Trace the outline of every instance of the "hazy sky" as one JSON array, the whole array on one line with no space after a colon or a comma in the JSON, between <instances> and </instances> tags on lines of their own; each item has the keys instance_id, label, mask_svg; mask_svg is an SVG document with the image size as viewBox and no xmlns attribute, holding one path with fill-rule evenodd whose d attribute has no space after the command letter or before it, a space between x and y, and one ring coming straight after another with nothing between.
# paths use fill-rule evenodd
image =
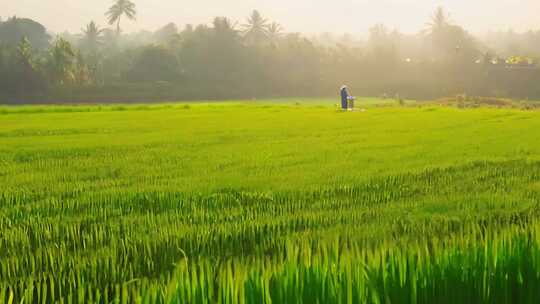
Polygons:
<instances>
[{"instance_id":1,"label":"hazy sky","mask_svg":"<svg viewBox=\"0 0 540 304\"><path fill-rule=\"evenodd\" d=\"M248 14L254 9L260 10L263 15L284 25L287 30L310 33L325 32L363 34L374 24L381 23L408 33L416 32L422 29L436 7L442 5L450 12L452 21L462 25L476 34L490 30L505 30L511 27L519 31L530 29L540 29L540 0L134 0L138 9L138 17L136 22L124 22L124 28L129 31L144 29L154 30L169 22L173 22L182 25L189 23L196 24L210 22L214 16L226 16L236 21L243 22ZM8 16L30 17L42 23L53 32L60 32L67 30L78 33L84 24L92 20L103 26L107 25L104 13L111 4L113 0L0 0L0 14L4 20Z\"/></svg>"}]
</instances>

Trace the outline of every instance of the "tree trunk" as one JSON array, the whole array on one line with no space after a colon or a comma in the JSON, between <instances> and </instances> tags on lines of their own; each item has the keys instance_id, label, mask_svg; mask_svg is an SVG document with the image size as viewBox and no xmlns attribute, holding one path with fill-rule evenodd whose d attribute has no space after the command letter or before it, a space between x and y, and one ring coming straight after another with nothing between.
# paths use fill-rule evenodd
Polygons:
<instances>
[{"instance_id":1,"label":"tree trunk","mask_svg":"<svg viewBox=\"0 0 540 304\"><path fill-rule=\"evenodd\" d=\"M117 35L120 36L120 28L121 14L118 18L117 23Z\"/></svg>"}]
</instances>

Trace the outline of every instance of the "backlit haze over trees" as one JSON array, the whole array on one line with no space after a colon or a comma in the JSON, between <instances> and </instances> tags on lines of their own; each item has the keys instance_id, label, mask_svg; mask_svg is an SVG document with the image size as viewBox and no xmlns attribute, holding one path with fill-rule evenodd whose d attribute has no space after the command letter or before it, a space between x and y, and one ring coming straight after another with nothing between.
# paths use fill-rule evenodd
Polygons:
<instances>
[{"instance_id":1,"label":"backlit haze over trees","mask_svg":"<svg viewBox=\"0 0 540 304\"><path fill-rule=\"evenodd\" d=\"M265 17L263 12L254 9L244 20L235 21L223 16L218 16L208 24L180 25L164 21L164 26L156 31L122 32L122 22L137 22L137 3L127 0L118 0L109 8L104 8L107 25L91 20L81 20L81 31L77 33L52 33L36 20L15 16L0 22L0 102L38 102L50 100L119 101L189 99L257 98L287 96L331 96L342 83L349 83L361 95L396 95L421 99L462 94L519 98L540 98L540 90L536 84L540 81L540 30L533 30L523 33L512 32L492 32L476 37L455 22L442 6L437 8L423 30L415 34L406 34L382 24L374 24L367 36L362 38L324 33L309 36L287 31L287 26Z\"/></svg>"}]
</instances>

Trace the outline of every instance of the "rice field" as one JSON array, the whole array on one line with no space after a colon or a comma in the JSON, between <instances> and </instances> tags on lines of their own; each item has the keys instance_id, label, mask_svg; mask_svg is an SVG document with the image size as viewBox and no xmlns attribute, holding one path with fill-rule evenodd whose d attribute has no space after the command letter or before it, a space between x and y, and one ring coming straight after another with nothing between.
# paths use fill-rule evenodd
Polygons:
<instances>
[{"instance_id":1,"label":"rice field","mask_svg":"<svg viewBox=\"0 0 540 304\"><path fill-rule=\"evenodd\" d=\"M330 100L289 99L278 101L91 106L38 106L0 107L0 303L536 303L540 302L540 174L540 112L505 109L459 109L433 106L415 107L395 107L374 99L365 102L366 112L338 113Z\"/></svg>"}]
</instances>

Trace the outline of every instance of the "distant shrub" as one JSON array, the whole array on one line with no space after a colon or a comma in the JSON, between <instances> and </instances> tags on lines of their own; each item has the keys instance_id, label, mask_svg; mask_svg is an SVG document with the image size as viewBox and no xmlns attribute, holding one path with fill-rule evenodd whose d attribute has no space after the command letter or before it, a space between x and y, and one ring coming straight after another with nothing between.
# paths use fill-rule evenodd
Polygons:
<instances>
[{"instance_id":1,"label":"distant shrub","mask_svg":"<svg viewBox=\"0 0 540 304\"><path fill-rule=\"evenodd\" d=\"M401 94L396 94L395 97L395 99L398 105L401 106L405 106L405 100L399 95Z\"/></svg>"},{"instance_id":2,"label":"distant shrub","mask_svg":"<svg viewBox=\"0 0 540 304\"><path fill-rule=\"evenodd\" d=\"M465 94L461 94L454 97L448 97L437 99L435 103L445 106L455 106L459 108L475 108L483 106L503 108L511 108L516 107L517 103L510 99L493 97L469 96Z\"/></svg>"},{"instance_id":3,"label":"distant shrub","mask_svg":"<svg viewBox=\"0 0 540 304\"><path fill-rule=\"evenodd\" d=\"M157 84L167 84L167 81L175 80L179 78L179 64L178 60L173 52L165 47L157 46L147 46L142 49L140 53L136 58L134 64L127 73L127 80L135 82L157 82Z\"/></svg>"}]
</instances>

